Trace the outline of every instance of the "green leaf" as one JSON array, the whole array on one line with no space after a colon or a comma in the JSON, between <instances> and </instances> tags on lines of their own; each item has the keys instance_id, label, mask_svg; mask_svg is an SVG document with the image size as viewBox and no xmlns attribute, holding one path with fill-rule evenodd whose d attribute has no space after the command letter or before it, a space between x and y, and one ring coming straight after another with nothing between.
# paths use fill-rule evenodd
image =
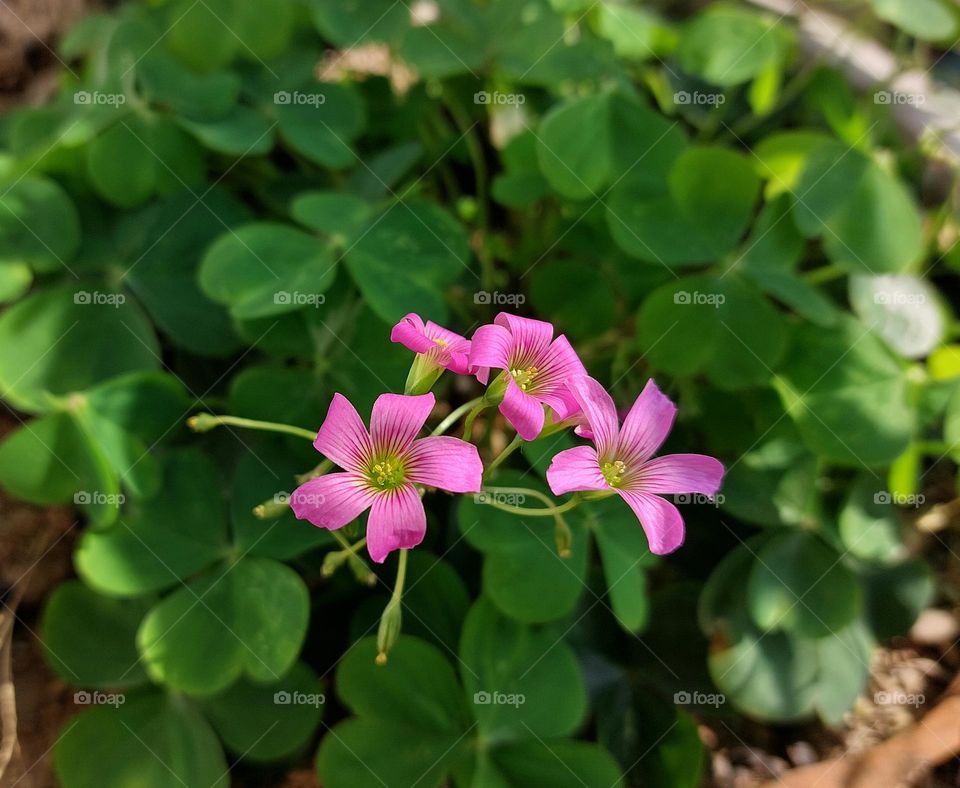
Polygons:
<instances>
[{"instance_id":1,"label":"green leaf","mask_svg":"<svg viewBox=\"0 0 960 788\"><path fill-rule=\"evenodd\" d=\"M859 620L855 620L845 629L817 641L818 660L821 667L816 705L822 719L832 725L840 725L846 713L854 704L863 691L870 673L870 662L874 643L866 628Z\"/></svg>"},{"instance_id":2,"label":"green leaf","mask_svg":"<svg viewBox=\"0 0 960 788\"><path fill-rule=\"evenodd\" d=\"M218 474L212 462L194 448L170 453L164 464L163 488L155 497L141 502L131 511L125 511L116 525L107 530L84 532L74 557L78 574L92 587L105 594L124 597L137 596L166 588L179 583L224 556L227 546L225 515Z\"/></svg>"},{"instance_id":3,"label":"green leaf","mask_svg":"<svg viewBox=\"0 0 960 788\"><path fill-rule=\"evenodd\" d=\"M747 227L759 192L760 182L749 163L741 154L718 147L696 147L687 149L676 158L666 179L653 181L647 173L640 172L624 177L613 190L607 202L607 223L614 240L627 253L640 259L665 265L689 265L713 262L733 249Z\"/></svg>"},{"instance_id":4,"label":"green leaf","mask_svg":"<svg viewBox=\"0 0 960 788\"><path fill-rule=\"evenodd\" d=\"M567 334L572 341L583 340L598 336L613 326L616 319L616 296L610 283L606 278L599 276L595 265L584 262L562 260L539 265L533 270L529 286L531 303L538 313L554 322L558 331ZM578 293L575 301L570 298L570 293Z\"/></svg>"},{"instance_id":5,"label":"green leaf","mask_svg":"<svg viewBox=\"0 0 960 788\"><path fill-rule=\"evenodd\" d=\"M204 711L228 748L243 759L257 762L277 760L298 753L306 747L320 721L326 699L316 675L306 664L299 662L281 679L273 684L259 685L242 678L226 690L204 701Z\"/></svg>"},{"instance_id":6,"label":"green leaf","mask_svg":"<svg viewBox=\"0 0 960 788\"><path fill-rule=\"evenodd\" d=\"M654 368L676 376L687 376L704 371L715 385L728 390L763 384L770 379L786 348L787 330L781 315L750 286L730 273L726 277L703 276L675 280L654 291L643 304L638 316L638 343L645 356Z\"/></svg>"},{"instance_id":7,"label":"green leaf","mask_svg":"<svg viewBox=\"0 0 960 788\"><path fill-rule=\"evenodd\" d=\"M390 0L309 0L314 22L319 31L333 44L342 47L355 47L366 42L396 41L410 25L410 11Z\"/></svg>"},{"instance_id":8,"label":"green leaf","mask_svg":"<svg viewBox=\"0 0 960 788\"><path fill-rule=\"evenodd\" d=\"M936 593L936 587L932 571L924 559L914 558L895 565L863 567L861 573L865 585L867 618L874 636L879 640L885 640L906 633L915 622L921 613L933 600Z\"/></svg>"},{"instance_id":9,"label":"green leaf","mask_svg":"<svg viewBox=\"0 0 960 788\"><path fill-rule=\"evenodd\" d=\"M71 580L56 587L46 604L41 625L48 663L61 678L77 687L122 688L134 687L147 681L146 673L140 664L135 645L136 630L149 606L144 601L120 601L101 596L77 581Z\"/></svg>"},{"instance_id":10,"label":"green leaf","mask_svg":"<svg viewBox=\"0 0 960 788\"><path fill-rule=\"evenodd\" d=\"M759 175L768 182L765 188L765 197L771 201L781 194L794 192L807 160L808 155L816 148L826 142L830 142L831 138L822 131L803 129L776 132L760 140L753 149L755 166ZM802 196L806 197L803 192L796 192Z\"/></svg>"},{"instance_id":11,"label":"green leaf","mask_svg":"<svg viewBox=\"0 0 960 788\"><path fill-rule=\"evenodd\" d=\"M180 700L160 694L149 694L128 700L117 708L99 706L86 711L70 722L57 741L54 752L54 766L60 784L66 788L101 788L105 785L121 786L134 785L144 788L169 788L172 780L176 784L221 788L229 783L227 764L216 736L202 716Z\"/></svg>"},{"instance_id":12,"label":"green leaf","mask_svg":"<svg viewBox=\"0 0 960 788\"><path fill-rule=\"evenodd\" d=\"M201 287L213 300L228 305L232 315L241 319L272 316L304 308L306 298L317 304L324 302L321 296L334 279L335 265L328 247L312 236L282 224L262 222L247 225L223 235L208 251L202 262L199 275Z\"/></svg>"},{"instance_id":13,"label":"green leaf","mask_svg":"<svg viewBox=\"0 0 960 788\"><path fill-rule=\"evenodd\" d=\"M623 785L621 770L610 754L596 744L577 741L549 741L537 740L520 742L504 746L493 751L491 758L505 786L531 785L549 785L558 788L617 788ZM477 782L484 785L497 783Z\"/></svg>"},{"instance_id":14,"label":"green leaf","mask_svg":"<svg viewBox=\"0 0 960 788\"><path fill-rule=\"evenodd\" d=\"M810 153L797 185L794 214L801 231L808 236L822 236L825 250L830 259L850 272L875 274L902 271L922 256L924 246L920 216L912 198L902 183L873 160L836 142L816 146Z\"/></svg>"},{"instance_id":15,"label":"green leaf","mask_svg":"<svg viewBox=\"0 0 960 788\"><path fill-rule=\"evenodd\" d=\"M237 157L258 156L266 155L273 149L274 141L273 125L257 111L245 106L236 106L224 117L211 120L193 120L182 117L177 118L178 123L206 147L215 152Z\"/></svg>"},{"instance_id":16,"label":"green leaf","mask_svg":"<svg viewBox=\"0 0 960 788\"><path fill-rule=\"evenodd\" d=\"M371 309L387 323L393 324L410 311L417 312L437 322L445 322L448 313L443 298L443 289L470 270L470 250L464 229L453 217L434 203L424 201L396 202L362 227L348 249L346 257L347 266ZM390 281L391 287L383 288L383 281Z\"/></svg>"},{"instance_id":17,"label":"green leaf","mask_svg":"<svg viewBox=\"0 0 960 788\"><path fill-rule=\"evenodd\" d=\"M647 541L632 511L618 498L605 501L591 503L585 513L599 551L611 607L619 623L628 631L637 633L646 626L649 614L649 602L644 568L652 562Z\"/></svg>"},{"instance_id":18,"label":"green leaf","mask_svg":"<svg viewBox=\"0 0 960 788\"><path fill-rule=\"evenodd\" d=\"M505 617L487 600L481 597L473 606L464 625L460 651L461 676L468 696L473 698L472 712L484 737L492 741L539 739L570 734L578 727L586 712L586 692L579 666L572 651L549 631L537 630Z\"/></svg>"},{"instance_id":19,"label":"green leaf","mask_svg":"<svg viewBox=\"0 0 960 788\"><path fill-rule=\"evenodd\" d=\"M625 59L642 61L665 56L675 43L675 34L666 21L648 9L629 6L611 2L602 2L596 15L591 18L594 29L600 37L610 40L617 55Z\"/></svg>"},{"instance_id":20,"label":"green leaf","mask_svg":"<svg viewBox=\"0 0 960 788\"><path fill-rule=\"evenodd\" d=\"M351 237L355 236L359 227L369 218L371 207L367 201L353 195L337 191L312 191L299 194L291 205L291 214L294 219L309 228L323 233L342 245Z\"/></svg>"},{"instance_id":21,"label":"green leaf","mask_svg":"<svg viewBox=\"0 0 960 788\"><path fill-rule=\"evenodd\" d=\"M866 325L871 327L898 354L907 358L921 358L927 355L944 340L946 328L939 304L940 298L935 287L919 277L904 275L868 276L856 275L849 278L850 303L854 311Z\"/></svg>"},{"instance_id":22,"label":"green leaf","mask_svg":"<svg viewBox=\"0 0 960 788\"><path fill-rule=\"evenodd\" d=\"M365 123L364 105L350 86L331 83L309 83L298 90L277 92L274 100L280 137L293 149L316 164L337 169L352 165L356 157L349 143L360 134Z\"/></svg>"},{"instance_id":23,"label":"green leaf","mask_svg":"<svg viewBox=\"0 0 960 788\"><path fill-rule=\"evenodd\" d=\"M195 119L209 119L222 118L232 110L240 96L241 82L236 74L226 71L207 74L197 74L159 49L154 49L137 64L137 74L142 86L145 98L150 101L167 106L179 115Z\"/></svg>"},{"instance_id":24,"label":"green leaf","mask_svg":"<svg viewBox=\"0 0 960 788\"><path fill-rule=\"evenodd\" d=\"M853 555L865 561L889 563L904 557L905 547L901 539L899 522L889 493L881 489L879 482L868 474L861 474L851 488L838 517L839 535L846 549Z\"/></svg>"},{"instance_id":25,"label":"green leaf","mask_svg":"<svg viewBox=\"0 0 960 788\"><path fill-rule=\"evenodd\" d=\"M9 186L4 186L0 201L0 245L4 270L2 277L4 284L0 291L4 295L0 300L12 300L18 288L22 291L30 282L29 272L23 272L22 265L27 264L39 273L60 272L65 269L79 247L81 236L80 220L75 206L68 194L55 182L41 177L28 176Z\"/></svg>"},{"instance_id":26,"label":"green leaf","mask_svg":"<svg viewBox=\"0 0 960 788\"><path fill-rule=\"evenodd\" d=\"M784 59L791 43L791 36L786 28L778 27L775 19L768 19L750 10L717 4L709 7L690 22L682 33L676 55L683 70L721 87L732 87L754 78L770 65Z\"/></svg>"},{"instance_id":27,"label":"green leaf","mask_svg":"<svg viewBox=\"0 0 960 788\"><path fill-rule=\"evenodd\" d=\"M802 324L794 333L791 351L774 382L788 413L797 425L802 439L815 454L828 460L856 467L882 465L895 459L908 447L915 415L907 400L907 383L900 367L880 341L857 321L847 317L831 329Z\"/></svg>"},{"instance_id":28,"label":"green leaf","mask_svg":"<svg viewBox=\"0 0 960 788\"><path fill-rule=\"evenodd\" d=\"M290 669L299 653L306 632L309 610L309 594L301 578L290 568L269 559L247 557L216 572L192 581L163 600L148 613L138 630L137 643L143 660L152 678L180 691L201 695L213 694L227 687L243 674L260 684L276 681Z\"/></svg>"},{"instance_id":29,"label":"green leaf","mask_svg":"<svg viewBox=\"0 0 960 788\"><path fill-rule=\"evenodd\" d=\"M800 531L776 535L760 550L748 581L749 610L755 622L763 630L786 630L801 637L818 638L840 631L858 615L862 606L862 594L855 577L842 562L842 557L815 535Z\"/></svg>"},{"instance_id":30,"label":"green leaf","mask_svg":"<svg viewBox=\"0 0 960 788\"><path fill-rule=\"evenodd\" d=\"M408 578L404 598L404 631L451 652L456 652L462 624L470 605L470 596L463 581L451 565L420 548L408 555Z\"/></svg>"},{"instance_id":31,"label":"green leaf","mask_svg":"<svg viewBox=\"0 0 960 788\"><path fill-rule=\"evenodd\" d=\"M526 622L542 622L554 620L570 613L578 602L585 588L588 542L585 528L579 520L567 518L573 537L570 558L561 558L557 551L554 521L548 517L524 517L499 510L487 504L484 495L462 496L457 513L460 529L468 543L485 554L483 573L483 591L504 613ZM531 486L529 477L525 479L517 472L505 472L497 477L497 485L510 486L512 482ZM542 504L532 500L523 502L534 508ZM551 588L551 594L543 594L543 588ZM505 500L517 502L507 494Z\"/></svg>"},{"instance_id":32,"label":"green leaf","mask_svg":"<svg viewBox=\"0 0 960 788\"><path fill-rule=\"evenodd\" d=\"M198 5L189 0L175 0L167 6L168 20L165 44L180 60L195 70L203 72L213 71L227 65L244 46L244 41L236 31L239 27L242 3L238 0L206 0Z\"/></svg>"},{"instance_id":33,"label":"green leaf","mask_svg":"<svg viewBox=\"0 0 960 788\"><path fill-rule=\"evenodd\" d=\"M871 0L871 5L877 16L902 30L908 34L927 41L951 41L956 37L958 30L958 18L956 8L949 3L940 0Z\"/></svg>"}]
</instances>

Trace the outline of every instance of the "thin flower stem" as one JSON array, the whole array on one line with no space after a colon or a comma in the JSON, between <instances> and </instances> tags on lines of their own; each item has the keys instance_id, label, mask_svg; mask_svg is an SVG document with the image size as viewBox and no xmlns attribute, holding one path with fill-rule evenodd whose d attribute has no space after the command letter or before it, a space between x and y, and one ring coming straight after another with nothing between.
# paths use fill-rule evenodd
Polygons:
<instances>
[{"instance_id":1,"label":"thin flower stem","mask_svg":"<svg viewBox=\"0 0 960 788\"><path fill-rule=\"evenodd\" d=\"M401 605L405 582L408 549L400 549L397 575L392 595L382 614L377 636L377 646L378 652L375 662L379 665L386 664L389 651L396 642L400 635L402 623Z\"/></svg>"},{"instance_id":2,"label":"thin flower stem","mask_svg":"<svg viewBox=\"0 0 960 788\"><path fill-rule=\"evenodd\" d=\"M469 442L471 440L473 424L476 418L488 405L482 397L480 402L478 402L468 414L465 420L464 425L463 439Z\"/></svg>"},{"instance_id":3,"label":"thin flower stem","mask_svg":"<svg viewBox=\"0 0 960 788\"><path fill-rule=\"evenodd\" d=\"M370 586L375 585L376 577L365 561L355 553L366 544L366 537L351 545L348 539L334 529L330 532L343 549L336 554L330 554L323 569L323 574L330 577L343 560L348 561L355 576L359 581Z\"/></svg>"},{"instance_id":4,"label":"thin flower stem","mask_svg":"<svg viewBox=\"0 0 960 788\"><path fill-rule=\"evenodd\" d=\"M486 474L490 474L506 459L518 448L522 445L524 441L518 433L514 438L490 463L486 469Z\"/></svg>"},{"instance_id":5,"label":"thin flower stem","mask_svg":"<svg viewBox=\"0 0 960 788\"><path fill-rule=\"evenodd\" d=\"M483 397L478 397L463 404L454 410L444 418L430 434L431 437L441 435L447 431L462 415L478 405L482 401Z\"/></svg>"},{"instance_id":6,"label":"thin flower stem","mask_svg":"<svg viewBox=\"0 0 960 788\"><path fill-rule=\"evenodd\" d=\"M288 434L314 441L316 437L316 431L309 430L291 425L279 423L262 421L230 416L207 414L196 414L187 420L188 426L196 432L206 432L218 426L226 425L255 430Z\"/></svg>"},{"instance_id":7,"label":"thin flower stem","mask_svg":"<svg viewBox=\"0 0 960 788\"><path fill-rule=\"evenodd\" d=\"M847 273L845 269L836 264L828 264L805 273L802 277L807 283L812 285L821 284L843 276Z\"/></svg>"},{"instance_id":8,"label":"thin flower stem","mask_svg":"<svg viewBox=\"0 0 960 788\"><path fill-rule=\"evenodd\" d=\"M516 514L531 516L552 516L561 514L574 508L581 503L581 499L576 495L565 503L559 506L554 505L550 498L536 490L519 487L501 487L484 485L481 490L497 494L504 494L527 495L541 501L546 505L542 508L532 509L505 503L498 501L494 498L487 503L495 508Z\"/></svg>"},{"instance_id":9,"label":"thin flower stem","mask_svg":"<svg viewBox=\"0 0 960 788\"><path fill-rule=\"evenodd\" d=\"M302 484L324 475L330 471L333 467L333 463L330 459L325 459L314 468L306 473L295 476L297 482Z\"/></svg>"}]
</instances>

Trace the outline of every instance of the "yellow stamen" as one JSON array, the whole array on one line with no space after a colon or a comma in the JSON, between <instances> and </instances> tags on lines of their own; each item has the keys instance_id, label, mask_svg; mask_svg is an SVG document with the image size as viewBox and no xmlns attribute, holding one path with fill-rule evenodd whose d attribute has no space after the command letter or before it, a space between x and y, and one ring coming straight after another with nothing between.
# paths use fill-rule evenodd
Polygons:
<instances>
[{"instance_id":1,"label":"yellow stamen","mask_svg":"<svg viewBox=\"0 0 960 788\"><path fill-rule=\"evenodd\" d=\"M536 367L531 366L525 369L521 368L510 368L510 374L522 391L526 392L533 384L538 372Z\"/></svg>"},{"instance_id":2,"label":"yellow stamen","mask_svg":"<svg viewBox=\"0 0 960 788\"><path fill-rule=\"evenodd\" d=\"M612 462L604 462L601 467L601 472L604 478L611 487L617 487L622 483L623 478L627 471L627 468L624 462L620 460L616 460Z\"/></svg>"}]
</instances>

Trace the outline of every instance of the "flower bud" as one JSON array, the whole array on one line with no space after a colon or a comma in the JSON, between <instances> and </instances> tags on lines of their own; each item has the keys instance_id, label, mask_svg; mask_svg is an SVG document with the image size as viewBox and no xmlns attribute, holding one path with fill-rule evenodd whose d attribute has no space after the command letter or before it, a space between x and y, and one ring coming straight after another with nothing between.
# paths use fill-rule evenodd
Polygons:
<instances>
[{"instance_id":1,"label":"flower bud","mask_svg":"<svg viewBox=\"0 0 960 788\"><path fill-rule=\"evenodd\" d=\"M377 645L378 653L376 659L378 665L386 664L388 654L399 638L402 626L401 602L399 598L393 597L387 605L381 617L377 635Z\"/></svg>"},{"instance_id":2,"label":"flower bud","mask_svg":"<svg viewBox=\"0 0 960 788\"><path fill-rule=\"evenodd\" d=\"M438 365L424 354L417 354L409 371L404 390L405 395L421 395L429 392L444 370L442 366Z\"/></svg>"}]
</instances>

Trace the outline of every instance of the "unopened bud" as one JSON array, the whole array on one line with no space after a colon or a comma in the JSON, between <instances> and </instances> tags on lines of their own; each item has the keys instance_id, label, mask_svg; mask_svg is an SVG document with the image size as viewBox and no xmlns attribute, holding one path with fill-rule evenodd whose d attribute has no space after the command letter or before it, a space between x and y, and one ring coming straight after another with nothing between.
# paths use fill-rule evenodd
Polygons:
<instances>
[{"instance_id":1,"label":"unopened bud","mask_svg":"<svg viewBox=\"0 0 960 788\"><path fill-rule=\"evenodd\" d=\"M201 413L193 416L187 419L187 426L195 432L204 433L220 425L220 421L216 416L206 413Z\"/></svg>"},{"instance_id":2,"label":"unopened bud","mask_svg":"<svg viewBox=\"0 0 960 788\"><path fill-rule=\"evenodd\" d=\"M377 646L378 654L376 661L378 665L386 664L388 653L396 643L401 633L402 622L401 604L399 598L392 598L386 606L381 617L377 635Z\"/></svg>"}]
</instances>

